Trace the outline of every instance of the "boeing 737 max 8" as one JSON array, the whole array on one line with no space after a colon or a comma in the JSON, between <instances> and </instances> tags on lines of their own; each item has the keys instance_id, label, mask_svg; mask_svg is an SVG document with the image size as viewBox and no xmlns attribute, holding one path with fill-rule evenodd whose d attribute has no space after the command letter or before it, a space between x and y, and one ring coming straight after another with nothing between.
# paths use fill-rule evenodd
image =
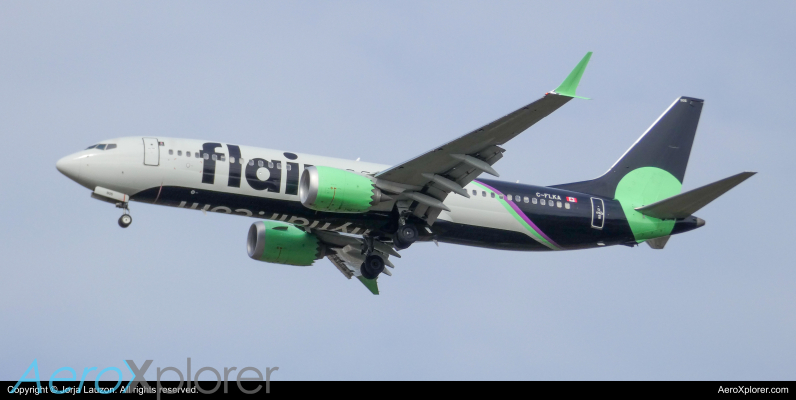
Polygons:
<instances>
[{"instance_id":1,"label":"boeing 737 max 8","mask_svg":"<svg viewBox=\"0 0 796 400\"><path fill-rule=\"evenodd\" d=\"M126 137L107 140L57 161L57 170L91 191L91 197L111 203L124 210L118 224L126 229L132 222L128 207L130 201L257 218L248 231L247 254L254 260L307 267L325 256L349 279L356 277L373 293L378 295L377 278L382 274L391 275L392 259L416 241L433 241L508 250L572 250L618 245L634 246L645 241L653 248L662 249L670 236L704 226L704 221L692 214L755 173L745 172L685 193L680 192L704 100L680 96L605 174L594 180L544 187L477 178L484 173L498 177L493 165L503 157L506 143L577 96L576 89L592 53L588 53L557 89L501 118L401 164L391 166L209 141L160 137Z\"/></svg>"}]
</instances>

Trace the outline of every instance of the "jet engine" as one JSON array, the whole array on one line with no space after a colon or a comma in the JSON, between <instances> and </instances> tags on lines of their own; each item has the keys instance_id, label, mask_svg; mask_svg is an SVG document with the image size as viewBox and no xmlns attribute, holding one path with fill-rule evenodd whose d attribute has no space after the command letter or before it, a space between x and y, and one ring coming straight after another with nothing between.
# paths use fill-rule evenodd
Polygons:
<instances>
[{"instance_id":1,"label":"jet engine","mask_svg":"<svg viewBox=\"0 0 796 400\"><path fill-rule=\"evenodd\" d=\"M391 199L380 191L368 177L349 171L329 167L311 166L304 170L300 179L299 192L300 201L306 207L313 210L341 213L363 213L382 202Z\"/></svg>"},{"instance_id":2,"label":"jet engine","mask_svg":"<svg viewBox=\"0 0 796 400\"><path fill-rule=\"evenodd\" d=\"M247 251L250 258L258 261L299 266L311 266L315 260L325 257L325 247L314 234L308 233L290 224L274 221L257 221L250 227L247 242Z\"/></svg>"}]
</instances>

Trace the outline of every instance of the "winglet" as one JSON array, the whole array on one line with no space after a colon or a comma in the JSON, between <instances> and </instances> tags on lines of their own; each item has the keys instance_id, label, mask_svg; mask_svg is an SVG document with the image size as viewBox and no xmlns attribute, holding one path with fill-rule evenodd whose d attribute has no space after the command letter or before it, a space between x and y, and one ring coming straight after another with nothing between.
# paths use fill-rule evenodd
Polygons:
<instances>
[{"instance_id":1,"label":"winglet","mask_svg":"<svg viewBox=\"0 0 796 400\"><path fill-rule=\"evenodd\" d=\"M552 93L565 96L589 100L589 98L578 96L576 94L576 90L583 74L593 52L588 52L571 72L568 76Z\"/></svg>"},{"instance_id":2,"label":"winglet","mask_svg":"<svg viewBox=\"0 0 796 400\"><path fill-rule=\"evenodd\" d=\"M379 293L378 287L376 279L367 279L361 276L356 277L362 282L364 286L370 290L374 295L378 295Z\"/></svg>"}]
</instances>

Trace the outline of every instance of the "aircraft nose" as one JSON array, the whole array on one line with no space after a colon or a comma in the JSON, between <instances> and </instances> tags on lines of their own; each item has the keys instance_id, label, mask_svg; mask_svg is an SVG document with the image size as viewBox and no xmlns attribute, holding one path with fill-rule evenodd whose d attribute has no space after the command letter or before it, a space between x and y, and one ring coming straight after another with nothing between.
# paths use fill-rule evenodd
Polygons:
<instances>
[{"instance_id":1,"label":"aircraft nose","mask_svg":"<svg viewBox=\"0 0 796 400\"><path fill-rule=\"evenodd\" d=\"M72 156L67 156L62 158L56 162L56 166L57 170L69 178L73 180L78 180L80 175L80 163Z\"/></svg>"}]
</instances>

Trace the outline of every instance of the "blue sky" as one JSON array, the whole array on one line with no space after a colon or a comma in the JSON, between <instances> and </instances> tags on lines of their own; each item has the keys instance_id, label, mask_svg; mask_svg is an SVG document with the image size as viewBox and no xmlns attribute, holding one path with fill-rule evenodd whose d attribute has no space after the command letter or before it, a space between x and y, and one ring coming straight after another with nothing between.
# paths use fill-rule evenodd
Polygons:
<instances>
[{"instance_id":1,"label":"blue sky","mask_svg":"<svg viewBox=\"0 0 796 400\"><path fill-rule=\"evenodd\" d=\"M0 6L0 129L3 139L0 246L4 287L0 294L0 379L17 380L35 358L43 380L58 368L124 367L123 359L154 360L147 377L154 380L154 367L183 366L189 356L194 367L281 367L273 379L793 379L796 374L796 278L790 250L796 216L790 207L794 193L793 75L794 2L574 2L549 4L525 2L44 2L4 1ZM309 269L260 263L248 259L243 245L251 219L132 204L135 223L124 231L116 225L119 212L55 170L57 159L106 138L139 135L199 138L390 164L401 162L493 120L555 88L587 50L595 52L578 91L591 101L573 101L511 142L497 168L505 180L547 185L592 178L604 172L678 95L706 99L684 186L685 191L748 169L760 173L696 214L708 222L704 228L672 238L663 252L643 246L556 253L503 252L450 245L417 245L403 253L392 278L381 279L382 296L371 296L358 282L347 280L325 259Z\"/></svg>"}]
</instances>

